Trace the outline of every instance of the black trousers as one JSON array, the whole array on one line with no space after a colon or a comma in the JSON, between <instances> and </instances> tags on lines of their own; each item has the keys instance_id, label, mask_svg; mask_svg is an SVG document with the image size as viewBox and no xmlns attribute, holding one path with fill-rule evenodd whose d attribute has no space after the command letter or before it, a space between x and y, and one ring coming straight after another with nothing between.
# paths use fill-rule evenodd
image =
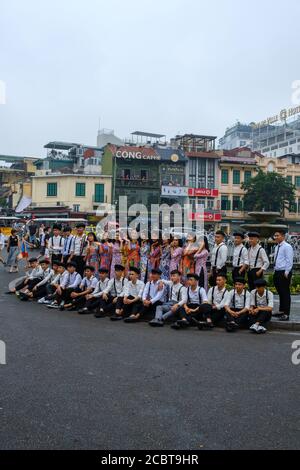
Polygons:
<instances>
[{"instance_id":1,"label":"black trousers","mask_svg":"<svg viewBox=\"0 0 300 470\"><path fill-rule=\"evenodd\" d=\"M35 298L39 299L46 296L48 294L47 285L48 284L44 284L44 285L37 287L38 288L34 291L33 292L33 298Z\"/></svg>"},{"instance_id":2,"label":"black trousers","mask_svg":"<svg viewBox=\"0 0 300 470\"><path fill-rule=\"evenodd\" d=\"M16 290L18 291L24 288L25 287L29 290L31 291L35 285L39 283L41 280L41 278L33 278L35 279L31 279L26 283L28 284L25 284L25 280L20 283L16 285Z\"/></svg>"},{"instance_id":3,"label":"black trousers","mask_svg":"<svg viewBox=\"0 0 300 470\"><path fill-rule=\"evenodd\" d=\"M155 316L156 307L163 304L163 302L159 301L149 305L149 307L145 306L142 302L141 304L139 312L136 312L140 314L140 317L146 317L153 318L154 314Z\"/></svg>"},{"instance_id":4,"label":"black trousers","mask_svg":"<svg viewBox=\"0 0 300 470\"><path fill-rule=\"evenodd\" d=\"M243 277L245 280L246 271L242 271L244 272L241 274L239 272L241 268L242 267L234 267L232 270L232 275L233 283L235 283L235 279L238 277Z\"/></svg>"},{"instance_id":5,"label":"black trousers","mask_svg":"<svg viewBox=\"0 0 300 470\"><path fill-rule=\"evenodd\" d=\"M224 320L226 312L224 308L223 308L219 310L215 308L212 308L211 310L210 317L212 321L215 326L224 322Z\"/></svg>"},{"instance_id":6,"label":"black trousers","mask_svg":"<svg viewBox=\"0 0 300 470\"><path fill-rule=\"evenodd\" d=\"M227 272L227 268L228 267L224 266L219 270L215 267L212 268L212 275L209 280L209 283L211 287L217 286L216 285L216 279L219 273L225 274L226 276Z\"/></svg>"},{"instance_id":7,"label":"black trousers","mask_svg":"<svg viewBox=\"0 0 300 470\"><path fill-rule=\"evenodd\" d=\"M135 315L139 312L140 312L143 306L142 301L139 300L131 304L127 305L123 303L123 316L126 317L130 316L131 315ZM128 296L128 299L132 300L135 297L131 296Z\"/></svg>"},{"instance_id":8,"label":"black trousers","mask_svg":"<svg viewBox=\"0 0 300 470\"><path fill-rule=\"evenodd\" d=\"M274 284L279 296L280 303L279 307L279 311L283 313L288 316L290 315L291 302L290 285L292 276L292 272L290 272L288 278L286 278L283 271L275 271L273 278Z\"/></svg>"},{"instance_id":9,"label":"black trousers","mask_svg":"<svg viewBox=\"0 0 300 470\"><path fill-rule=\"evenodd\" d=\"M98 307L99 309L102 301L102 298L100 297L96 297L98 298L94 298L86 300L85 303L84 307L88 309L89 311L98 310Z\"/></svg>"},{"instance_id":10,"label":"black trousers","mask_svg":"<svg viewBox=\"0 0 300 470\"><path fill-rule=\"evenodd\" d=\"M249 326L250 326L255 323L258 322L263 326L269 322L272 316L272 312L263 311L259 310L259 312L255 315L249 315Z\"/></svg>"},{"instance_id":11,"label":"black trousers","mask_svg":"<svg viewBox=\"0 0 300 470\"><path fill-rule=\"evenodd\" d=\"M99 304L99 309L103 309L105 314L114 314L117 308L118 309L122 309L123 307L123 297L118 297L116 302L114 304L113 300L116 298L110 295L109 295L107 301L101 298Z\"/></svg>"},{"instance_id":12,"label":"black trousers","mask_svg":"<svg viewBox=\"0 0 300 470\"><path fill-rule=\"evenodd\" d=\"M263 273L259 276L256 275L256 273L261 269L259 268L253 268L248 271L248 284L249 290L250 292L255 289L255 281L259 279L263 279Z\"/></svg>"},{"instance_id":13,"label":"black trousers","mask_svg":"<svg viewBox=\"0 0 300 470\"><path fill-rule=\"evenodd\" d=\"M73 256L72 261L72 262L76 263L76 271L82 276L83 276L85 264L86 264L83 256Z\"/></svg>"},{"instance_id":14,"label":"black trousers","mask_svg":"<svg viewBox=\"0 0 300 470\"><path fill-rule=\"evenodd\" d=\"M193 310L197 308L197 311L191 314L190 315L185 312L184 308L182 308L178 311L178 315L180 318L184 318L190 322L193 321L190 319L194 318L198 321L206 321L208 317L209 319L211 316L212 306L209 304L200 304L202 305L197 304L189 303L191 304L187 304L188 308L193 309Z\"/></svg>"},{"instance_id":15,"label":"black trousers","mask_svg":"<svg viewBox=\"0 0 300 470\"><path fill-rule=\"evenodd\" d=\"M234 317L227 312L226 313L226 322L228 323L233 321L240 327L248 327L249 323L249 316L248 312L242 314L237 317ZM232 308L231 310L237 312L241 309L236 309Z\"/></svg>"},{"instance_id":16,"label":"black trousers","mask_svg":"<svg viewBox=\"0 0 300 470\"><path fill-rule=\"evenodd\" d=\"M77 288L67 288L62 290L62 294L61 295L57 294L56 297L56 299L57 303L61 303L63 300L66 304L71 303L72 303L71 293L74 292L80 292L80 288L79 287Z\"/></svg>"}]
</instances>

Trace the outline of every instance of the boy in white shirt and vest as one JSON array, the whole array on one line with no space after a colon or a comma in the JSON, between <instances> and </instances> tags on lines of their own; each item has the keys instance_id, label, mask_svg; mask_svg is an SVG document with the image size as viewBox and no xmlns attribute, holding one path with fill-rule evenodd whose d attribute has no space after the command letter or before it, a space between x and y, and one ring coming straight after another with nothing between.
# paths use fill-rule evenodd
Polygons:
<instances>
[{"instance_id":1,"label":"boy in white shirt and vest","mask_svg":"<svg viewBox=\"0 0 300 470\"><path fill-rule=\"evenodd\" d=\"M131 316L131 315L135 315L141 310L142 306L142 298L143 292L145 285L139 278L140 274L140 270L134 266L129 269L129 281L126 285L124 289L123 308L123 315L125 319Z\"/></svg>"},{"instance_id":2,"label":"boy in white shirt and vest","mask_svg":"<svg viewBox=\"0 0 300 470\"><path fill-rule=\"evenodd\" d=\"M86 265L84 269L84 276L79 286L80 291L76 291L72 292L70 296L72 301L72 305L67 309L70 311L74 310L78 310L85 305L86 297L87 295L92 293L96 287L98 280L95 274L95 267Z\"/></svg>"},{"instance_id":3,"label":"boy in white shirt and vest","mask_svg":"<svg viewBox=\"0 0 300 470\"><path fill-rule=\"evenodd\" d=\"M248 317L250 306L250 293L246 290L245 286L246 280L242 277L240 278L236 278L234 286L234 289L230 291L226 298L225 304L226 316L226 328L227 332L232 332L242 326L248 326Z\"/></svg>"},{"instance_id":4,"label":"boy in white shirt and vest","mask_svg":"<svg viewBox=\"0 0 300 470\"><path fill-rule=\"evenodd\" d=\"M166 301L161 305L157 306L155 314L155 318L150 321L149 325L153 327L160 327L164 326L164 322L168 319L172 317L177 315L179 310L186 304L187 300L186 294L187 292L186 287L180 282L181 278L181 274L178 270L174 270L170 272L171 281L162 280L162 282L165 286L168 293Z\"/></svg>"},{"instance_id":5,"label":"boy in white shirt and vest","mask_svg":"<svg viewBox=\"0 0 300 470\"><path fill-rule=\"evenodd\" d=\"M123 320L123 303L124 293L125 287L128 281L124 276L125 268L121 265L117 264L113 267L115 268L115 273L114 278L110 279L106 287L103 292L100 305L100 309L106 314L111 314L113 315L109 318L113 321Z\"/></svg>"},{"instance_id":6,"label":"boy in white shirt and vest","mask_svg":"<svg viewBox=\"0 0 300 470\"><path fill-rule=\"evenodd\" d=\"M264 248L260 245L259 241L260 235L258 232L249 232L248 235L250 247L248 250L249 265L248 276L248 287L251 292L255 287L254 282L258 279L263 278L265 272L268 268L270 263L267 255Z\"/></svg>"},{"instance_id":7,"label":"boy in white shirt and vest","mask_svg":"<svg viewBox=\"0 0 300 470\"><path fill-rule=\"evenodd\" d=\"M234 247L232 265L233 266L232 273L233 283L237 277L245 277L249 264L248 252L247 248L243 245L244 239L244 233L240 232L233 233L234 239Z\"/></svg>"},{"instance_id":8,"label":"boy in white shirt and vest","mask_svg":"<svg viewBox=\"0 0 300 470\"><path fill-rule=\"evenodd\" d=\"M227 274L227 269L226 264L228 253L228 249L225 243L225 233L219 229L215 234L215 244L211 254L211 270L209 276L209 282L211 286L216 286L216 280L217 274L221 272Z\"/></svg>"},{"instance_id":9,"label":"boy in white shirt and vest","mask_svg":"<svg viewBox=\"0 0 300 470\"><path fill-rule=\"evenodd\" d=\"M255 333L265 333L267 330L266 325L270 320L272 316L272 311L274 303L273 300L273 293L266 288L267 284L266 279L260 279L255 282L255 290L251 291L250 307L249 314L250 330Z\"/></svg>"},{"instance_id":10,"label":"boy in white shirt and vest","mask_svg":"<svg viewBox=\"0 0 300 470\"><path fill-rule=\"evenodd\" d=\"M188 286L186 292L186 302L180 310L180 319L170 326L174 329L178 330L192 325L196 325L201 330L204 326L213 327L212 322L210 316L210 310L211 310L207 297L205 289L199 286L199 276L194 273L189 273L187 276L187 280Z\"/></svg>"},{"instance_id":11,"label":"boy in white shirt and vest","mask_svg":"<svg viewBox=\"0 0 300 470\"><path fill-rule=\"evenodd\" d=\"M96 310L96 313L93 315L97 318L103 317L104 313L103 308L100 312L100 308L103 292L108 286L109 278L108 276L109 270L105 268L100 268L98 272L99 272L99 279L94 290L90 293L86 295L86 299L84 307L77 312L80 314L87 314L92 312Z\"/></svg>"},{"instance_id":12,"label":"boy in white shirt and vest","mask_svg":"<svg viewBox=\"0 0 300 470\"><path fill-rule=\"evenodd\" d=\"M215 326L223 322L226 313L225 308L225 304L227 299L228 291L226 288L226 284L227 278L225 274L219 273L216 279L216 286L211 287L208 292L208 301L211 306L211 310L210 315L212 321Z\"/></svg>"},{"instance_id":13,"label":"boy in white shirt and vest","mask_svg":"<svg viewBox=\"0 0 300 470\"><path fill-rule=\"evenodd\" d=\"M61 234L61 226L56 224L54 224L52 230L52 236L49 237L47 246L51 260L52 264L54 262L61 262L62 260L62 255L64 243L64 239L62 235Z\"/></svg>"}]
</instances>

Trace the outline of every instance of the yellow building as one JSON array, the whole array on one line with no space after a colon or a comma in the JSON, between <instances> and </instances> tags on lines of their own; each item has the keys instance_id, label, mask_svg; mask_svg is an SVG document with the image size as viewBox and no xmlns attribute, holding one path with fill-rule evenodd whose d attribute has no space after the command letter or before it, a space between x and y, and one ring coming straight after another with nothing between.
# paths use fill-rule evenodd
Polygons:
<instances>
[{"instance_id":1,"label":"yellow building","mask_svg":"<svg viewBox=\"0 0 300 470\"><path fill-rule=\"evenodd\" d=\"M36 175L32 177L32 208L39 206L40 207L66 206L75 212L95 212L101 203L110 203L111 199L112 177L103 175L70 174L54 173L46 175L37 171Z\"/></svg>"},{"instance_id":2,"label":"yellow building","mask_svg":"<svg viewBox=\"0 0 300 470\"><path fill-rule=\"evenodd\" d=\"M250 219L247 213L243 208L243 200L244 192L241 188L241 184L247 181L256 175L259 168L266 172L270 172L274 171L291 181L296 187L296 197L294 206L285 211L285 218L289 227L289 231L300 231L300 155L288 155L276 158L266 157L257 152L252 152L250 149L244 148L229 150L225 150L219 151L220 158L219 162L220 174L219 188L221 201L222 221L219 226L228 233L239 228L239 226Z\"/></svg>"},{"instance_id":3,"label":"yellow building","mask_svg":"<svg viewBox=\"0 0 300 470\"><path fill-rule=\"evenodd\" d=\"M249 218L243 209L243 200L244 192L241 188L241 184L247 181L256 175L257 171L257 162L254 154L248 149L234 149L236 150L228 151L224 150L219 152L220 157L219 164L220 171L219 176L220 202L222 217L222 221L219 227L228 233L237 228Z\"/></svg>"},{"instance_id":4,"label":"yellow building","mask_svg":"<svg viewBox=\"0 0 300 470\"><path fill-rule=\"evenodd\" d=\"M285 210L284 216L286 220L289 227L289 231L300 231L300 155L291 154L280 157L263 157L257 158L257 163L259 168L260 168L265 172L275 172L288 179L296 187L295 196L295 203L289 210Z\"/></svg>"}]
</instances>

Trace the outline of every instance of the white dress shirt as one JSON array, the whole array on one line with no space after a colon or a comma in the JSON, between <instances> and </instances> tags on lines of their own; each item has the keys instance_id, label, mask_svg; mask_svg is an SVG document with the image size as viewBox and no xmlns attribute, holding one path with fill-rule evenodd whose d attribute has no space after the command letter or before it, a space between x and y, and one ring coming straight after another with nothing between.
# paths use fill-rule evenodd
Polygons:
<instances>
[{"instance_id":1,"label":"white dress shirt","mask_svg":"<svg viewBox=\"0 0 300 470\"><path fill-rule=\"evenodd\" d=\"M235 289L234 289L229 292L227 296L226 295L225 305L232 309L237 308L235 309L241 310L245 308L249 309L250 307L250 294L247 290L243 289L243 291L239 295Z\"/></svg>"},{"instance_id":2,"label":"white dress shirt","mask_svg":"<svg viewBox=\"0 0 300 470\"><path fill-rule=\"evenodd\" d=\"M54 271L49 267L45 270L43 270L42 279L36 286L39 287L48 283L51 282L52 277L53 279Z\"/></svg>"},{"instance_id":3,"label":"white dress shirt","mask_svg":"<svg viewBox=\"0 0 300 470\"><path fill-rule=\"evenodd\" d=\"M172 302L174 302L180 306L183 306L187 301L187 288L180 283L175 284L171 281L169 281L163 280L163 283L168 286L168 296L167 301Z\"/></svg>"},{"instance_id":4,"label":"white dress shirt","mask_svg":"<svg viewBox=\"0 0 300 470\"><path fill-rule=\"evenodd\" d=\"M101 280L99 280L96 286L94 291L93 292L93 297L97 298L102 296L103 293L107 287L110 280L107 276L103 281Z\"/></svg>"},{"instance_id":5,"label":"white dress shirt","mask_svg":"<svg viewBox=\"0 0 300 470\"><path fill-rule=\"evenodd\" d=\"M274 254L274 270L277 271L284 271L287 276L292 270L293 266L293 257L294 259L293 249L291 245L285 241L282 242L276 246Z\"/></svg>"},{"instance_id":6,"label":"white dress shirt","mask_svg":"<svg viewBox=\"0 0 300 470\"><path fill-rule=\"evenodd\" d=\"M141 280L137 280L136 283L133 283L133 281L128 281L124 289L124 297L133 296L133 297L137 297L142 300L142 296L145 285Z\"/></svg>"},{"instance_id":7,"label":"white dress shirt","mask_svg":"<svg viewBox=\"0 0 300 470\"><path fill-rule=\"evenodd\" d=\"M155 282L153 281L149 281L147 282L143 292L142 299L145 300L150 300L153 305L155 302L163 300L163 298L165 294L165 286L160 290L159 291L159 287L162 281L160 280L159 280Z\"/></svg>"},{"instance_id":8,"label":"white dress shirt","mask_svg":"<svg viewBox=\"0 0 300 470\"><path fill-rule=\"evenodd\" d=\"M82 281L82 278L80 274L76 272L70 273L67 270L66 273L60 283L60 286L64 288L71 288L75 289L75 288L79 287Z\"/></svg>"},{"instance_id":9,"label":"white dress shirt","mask_svg":"<svg viewBox=\"0 0 300 470\"><path fill-rule=\"evenodd\" d=\"M35 267L37 268L32 269L29 275L28 274L28 278L32 280L32 279L41 278L43 277L43 269L39 266Z\"/></svg>"},{"instance_id":10,"label":"white dress shirt","mask_svg":"<svg viewBox=\"0 0 300 470\"><path fill-rule=\"evenodd\" d=\"M110 279L107 286L104 290L105 295L106 294L110 294L114 297L124 297L124 294L125 288L128 282L128 278L121 277L119 280L115 278Z\"/></svg>"},{"instance_id":11,"label":"white dress shirt","mask_svg":"<svg viewBox=\"0 0 300 470\"><path fill-rule=\"evenodd\" d=\"M64 246L64 239L62 236L58 235L59 236L51 236L48 241L48 247L49 253L54 254L62 254Z\"/></svg>"},{"instance_id":12,"label":"white dress shirt","mask_svg":"<svg viewBox=\"0 0 300 470\"><path fill-rule=\"evenodd\" d=\"M237 267L241 267L244 265L249 265L248 251L244 245L242 244L239 245L234 247L233 257L233 261L232 264L234 268Z\"/></svg>"},{"instance_id":13,"label":"white dress shirt","mask_svg":"<svg viewBox=\"0 0 300 470\"><path fill-rule=\"evenodd\" d=\"M272 292L264 288L264 292L262 296L259 295L256 289L255 289L251 291L251 300L250 302L251 306L256 307L272 307L273 309L274 303L274 297Z\"/></svg>"},{"instance_id":14,"label":"white dress shirt","mask_svg":"<svg viewBox=\"0 0 300 470\"><path fill-rule=\"evenodd\" d=\"M91 288L94 290L96 287L98 283L98 279L93 275L89 278L88 278L85 276L82 280L80 286L81 290L84 291Z\"/></svg>"},{"instance_id":15,"label":"white dress shirt","mask_svg":"<svg viewBox=\"0 0 300 470\"><path fill-rule=\"evenodd\" d=\"M218 246L216 243L212 251L211 258L211 267L215 267L219 270L221 270L226 264L228 253L228 249L224 242L221 242Z\"/></svg>"},{"instance_id":16,"label":"white dress shirt","mask_svg":"<svg viewBox=\"0 0 300 470\"><path fill-rule=\"evenodd\" d=\"M262 271L266 271L268 268L270 263L267 255L263 247L259 244L258 244L254 247L250 247L248 250L249 263L250 269L258 268L264 270Z\"/></svg>"},{"instance_id":17,"label":"white dress shirt","mask_svg":"<svg viewBox=\"0 0 300 470\"><path fill-rule=\"evenodd\" d=\"M86 243L87 236L84 234L80 237L78 236L74 236L73 240L72 245L71 253L75 255L76 256L84 256L86 249L85 251Z\"/></svg>"},{"instance_id":18,"label":"white dress shirt","mask_svg":"<svg viewBox=\"0 0 300 470\"><path fill-rule=\"evenodd\" d=\"M220 289L216 286L210 288L208 294L208 301L211 305L215 305L217 310L221 310L225 306L227 298L228 292L228 291L225 286L223 289Z\"/></svg>"},{"instance_id":19,"label":"white dress shirt","mask_svg":"<svg viewBox=\"0 0 300 470\"><path fill-rule=\"evenodd\" d=\"M73 240L75 238L71 235L67 236L69 237L64 238L64 240L63 253L62 251L63 256L67 256L71 253L73 245Z\"/></svg>"},{"instance_id":20,"label":"white dress shirt","mask_svg":"<svg viewBox=\"0 0 300 470\"><path fill-rule=\"evenodd\" d=\"M187 304L195 304L200 305L204 302L208 302L208 300L206 292L204 288L197 286L195 290L194 290L190 287L187 288Z\"/></svg>"}]
</instances>

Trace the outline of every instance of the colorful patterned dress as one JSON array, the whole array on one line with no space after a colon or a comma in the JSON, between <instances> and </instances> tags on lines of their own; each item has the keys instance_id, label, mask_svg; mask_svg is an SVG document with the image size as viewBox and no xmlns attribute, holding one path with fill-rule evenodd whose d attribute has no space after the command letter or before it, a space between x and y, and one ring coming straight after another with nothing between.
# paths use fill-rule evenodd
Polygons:
<instances>
[{"instance_id":1,"label":"colorful patterned dress","mask_svg":"<svg viewBox=\"0 0 300 470\"><path fill-rule=\"evenodd\" d=\"M160 262L160 254L161 256L160 246L153 243L150 249L149 259L148 266L148 272L149 274L152 269L158 269Z\"/></svg>"},{"instance_id":2,"label":"colorful patterned dress","mask_svg":"<svg viewBox=\"0 0 300 470\"><path fill-rule=\"evenodd\" d=\"M98 277L98 271L100 267L100 247L99 243L93 242L88 242L88 244L86 250L86 257L85 261L87 266L93 266L95 269L95 276Z\"/></svg>"},{"instance_id":3,"label":"colorful patterned dress","mask_svg":"<svg viewBox=\"0 0 300 470\"><path fill-rule=\"evenodd\" d=\"M150 243L147 241L142 241L141 247L140 250L140 268L141 272L140 279L144 282L146 283L148 279L148 273L149 275L148 266L148 261L150 250Z\"/></svg>"},{"instance_id":4,"label":"colorful patterned dress","mask_svg":"<svg viewBox=\"0 0 300 470\"><path fill-rule=\"evenodd\" d=\"M122 264L122 246L121 242L119 242L115 241L112 245L112 256L110 274L110 278L113 278L115 273L115 271L114 266L117 264Z\"/></svg>"},{"instance_id":5,"label":"colorful patterned dress","mask_svg":"<svg viewBox=\"0 0 300 470\"><path fill-rule=\"evenodd\" d=\"M195 273L199 275L200 279L199 284L202 288L203 286L206 291L208 290L208 282L207 265L206 265L209 254L206 248L202 248L204 249L199 253L196 253L194 256L196 262L195 265Z\"/></svg>"},{"instance_id":6,"label":"colorful patterned dress","mask_svg":"<svg viewBox=\"0 0 300 470\"><path fill-rule=\"evenodd\" d=\"M161 250L161 257L160 261L159 268L162 272L161 278L164 280L169 280L170 268L170 260L171 254L170 249L171 251L170 245L162 245Z\"/></svg>"},{"instance_id":7,"label":"colorful patterned dress","mask_svg":"<svg viewBox=\"0 0 300 470\"><path fill-rule=\"evenodd\" d=\"M181 261L183 250L183 248L182 247L178 247L176 248L171 250L170 268L170 272L177 269L180 270L181 268Z\"/></svg>"},{"instance_id":8,"label":"colorful patterned dress","mask_svg":"<svg viewBox=\"0 0 300 470\"><path fill-rule=\"evenodd\" d=\"M184 247L182 255L182 261L181 266L182 278L185 282L187 279L187 274L195 272L194 267L195 269L195 260L194 256L197 249L194 244L195 243L187 243Z\"/></svg>"},{"instance_id":9,"label":"colorful patterned dress","mask_svg":"<svg viewBox=\"0 0 300 470\"><path fill-rule=\"evenodd\" d=\"M111 256L112 248L110 243L106 242L105 243L101 243L100 252L100 268L108 269L110 272L111 260Z\"/></svg>"},{"instance_id":10,"label":"colorful patterned dress","mask_svg":"<svg viewBox=\"0 0 300 470\"><path fill-rule=\"evenodd\" d=\"M126 245L127 258L126 265L127 271L128 271L130 267L134 267L139 268L140 264L140 246L138 242L137 241L135 242L129 241Z\"/></svg>"}]
</instances>

